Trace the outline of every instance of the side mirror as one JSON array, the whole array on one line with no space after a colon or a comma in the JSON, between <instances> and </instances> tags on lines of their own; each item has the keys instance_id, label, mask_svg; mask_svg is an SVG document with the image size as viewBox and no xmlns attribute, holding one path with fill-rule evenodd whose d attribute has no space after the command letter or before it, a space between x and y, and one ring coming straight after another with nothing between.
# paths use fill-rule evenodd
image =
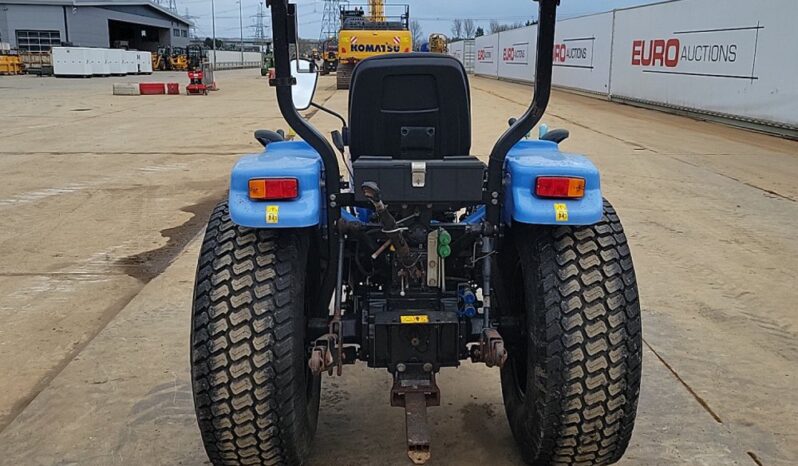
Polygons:
<instances>
[{"instance_id":1,"label":"side mirror","mask_svg":"<svg viewBox=\"0 0 798 466\"><path fill-rule=\"evenodd\" d=\"M295 59L290 62L291 75L296 80L296 84L292 88L293 104L297 110L304 110L310 107L314 95L318 80L318 74L314 65L309 60Z\"/></svg>"}]
</instances>

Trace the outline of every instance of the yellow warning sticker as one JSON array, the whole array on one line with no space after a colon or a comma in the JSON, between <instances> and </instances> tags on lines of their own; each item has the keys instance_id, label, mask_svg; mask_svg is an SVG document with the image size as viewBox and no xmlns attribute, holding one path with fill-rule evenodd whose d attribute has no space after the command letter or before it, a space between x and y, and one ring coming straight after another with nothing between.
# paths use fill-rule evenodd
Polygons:
<instances>
[{"instance_id":1,"label":"yellow warning sticker","mask_svg":"<svg viewBox=\"0 0 798 466\"><path fill-rule=\"evenodd\" d=\"M567 205L563 203L554 203L555 218L556 222L567 222L569 217L568 212Z\"/></svg>"},{"instance_id":2,"label":"yellow warning sticker","mask_svg":"<svg viewBox=\"0 0 798 466\"><path fill-rule=\"evenodd\" d=\"M266 223L270 224L274 224L278 223L279 219L279 206L275 205L268 205L266 208Z\"/></svg>"},{"instance_id":3,"label":"yellow warning sticker","mask_svg":"<svg viewBox=\"0 0 798 466\"><path fill-rule=\"evenodd\" d=\"M403 315L399 317L402 324L424 324L429 323L429 317L426 315Z\"/></svg>"}]
</instances>

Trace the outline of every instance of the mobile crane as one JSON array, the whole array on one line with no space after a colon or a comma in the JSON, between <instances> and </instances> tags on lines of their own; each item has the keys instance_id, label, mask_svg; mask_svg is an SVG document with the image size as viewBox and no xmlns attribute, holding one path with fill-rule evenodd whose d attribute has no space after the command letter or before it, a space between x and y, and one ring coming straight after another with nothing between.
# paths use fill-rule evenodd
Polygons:
<instances>
[{"instance_id":1,"label":"mobile crane","mask_svg":"<svg viewBox=\"0 0 798 466\"><path fill-rule=\"evenodd\" d=\"M383 0L369 0L370 13L370 17L371 21L376 22L385 22L385 6Z\"/></svg>"}]
</instances>

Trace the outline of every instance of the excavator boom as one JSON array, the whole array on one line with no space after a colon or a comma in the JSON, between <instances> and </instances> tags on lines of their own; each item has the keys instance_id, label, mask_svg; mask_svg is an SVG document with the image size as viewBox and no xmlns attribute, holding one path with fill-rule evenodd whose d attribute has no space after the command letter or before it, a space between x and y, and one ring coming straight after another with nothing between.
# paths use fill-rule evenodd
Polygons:
<instances>
[{"instance_id":1,"label":"excavator boom","mask_svg":"<svg viewBox=\"0 0 798 466\"><path fill-rule=\"evenodd\" d=\"M370 14L370 20L376 22L385 22L385 6L383 0L369 0Z\"/></svg>"}]
</instances>

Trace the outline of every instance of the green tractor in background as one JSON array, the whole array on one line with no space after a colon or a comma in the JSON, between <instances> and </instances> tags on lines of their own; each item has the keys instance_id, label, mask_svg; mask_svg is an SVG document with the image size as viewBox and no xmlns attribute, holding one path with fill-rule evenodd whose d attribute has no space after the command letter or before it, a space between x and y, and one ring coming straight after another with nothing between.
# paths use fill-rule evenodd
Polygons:
<instances>
[{"instance_id":1,"label":"green tractor in background","mask_svg":"<svg viewBox=\"0 0 798 466\"><path fill-rule=\"evenodd\" d=\"M274 68L274 53L270 50L262 53L261 76L268 76L270 69Z\"/></svg>"}]
</instances>

